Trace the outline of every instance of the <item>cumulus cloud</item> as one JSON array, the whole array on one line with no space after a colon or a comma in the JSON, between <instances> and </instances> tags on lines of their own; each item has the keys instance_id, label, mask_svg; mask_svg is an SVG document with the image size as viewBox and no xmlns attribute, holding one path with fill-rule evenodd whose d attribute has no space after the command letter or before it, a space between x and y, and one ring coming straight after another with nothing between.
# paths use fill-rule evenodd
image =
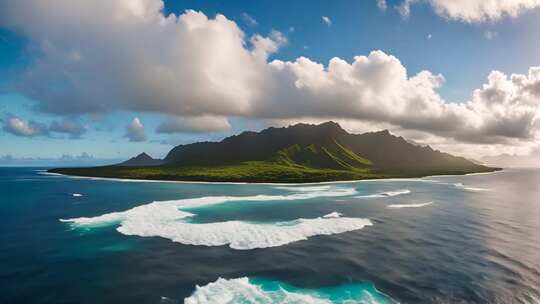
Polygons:
<instances>
[{"instance_id":1,"label":"cumulus cloud","mask_svg":"<svg viewBox=\"0 0 540 304\"><path fill-rule=\"evenodd\" d=\"M261 62L266 62L269 55L275 53L281 46L286 45L288 41L286 37L281 32L273 30L267 38L257 34L252 37L250 41L253 46L252 55L255 59Z\"/></svg>"},{"instance_id":2,"label":"cumulus cloud","mask_svg":"<svg viewBox=\"0 0 540 304\"><path fill-rule=\"evenodd\" d=\"M43 136L48 134L47 126L41 123L33 121L26 121L18 117L11 117L6 119L4 123L3 129L7 132L12 134L16 136L30 137L39 136Z\"/></svg>"},{"instance_id":3,"label":"cumulus cloud","mask_svg":"<svg viewBox=\"0 0 540 304\"><path fill-rule=\"evenodd\" d=\"M323 16L321 17L324 24L328 26L331 26L332 24L332 23L331 19L327 16Z\"/></svg>"},{"instance_id":4,"label":"cumulus cloud","mask_svg":"<svg viewBox=\"0 0 540 304\"><path fill-rule=\"evenodd\" d=\"M293 116L301 113L306 117L338 117L390 123L403 128L421 130L470 142L494 142L503 141L509 138L532 138L537 128L538 101L540 96L536 86L540 86L539 68L531 68L528 75L513 75L509 77L499 72L493 72L488 78L488 83L474 92L472 100L464 103L449 103L444 101L437 92L438 87L444 82L444 77L423 71L409 78L405 68L396 57L388 55L381 51L375 51L366 56L357 56L351 64L336 57L330 61L327 67L306 58L300 58L293 62L274 61L270 64L279 72L284 83L280 86L283 95L273 96L278 101L260 103L264 108L258 110L269 116L273 113L288 113ZM295 103L287 102L292 99Z\"/></svg>"},{"instance_id":5,"label":"cumulus cloud","mask_svg":"<svg viewBox=\"0 0 540 304\"><path fill-rule=\"evenodd\" d=\"M156 129L156 133L197 133L218 132L227 130L231 127L226 117L201 116L203 117L171 117L160 123Z\"/></svg>"},{"instance_id":6,"label":"cumulus cloud","mask_svg":"<svg viewBox=\"0 0 540 304\"><path fill-rule=\"evenodd\" d=\"M505 17L515 17L529 10L534 9L540 6L540 0L405 0L398 8L403 17L409 17L412 5L419 3L429 3L433 8L437 14L449 19L453 19L469 23L495 21Z\"/></svg>"},{"instance_id":7,"label":"cumulus cloud","mask_svg":"<svg viewBox=\"0 0 540 304\"><path fill-rule=\"evenodd\" d=\"M132 142L141 142L146 141L146 137L144 127L138 117L135 117L132 121L131 123L126 126L126 134L123 136L127 138Z\"/></svg>"},{"instance_id":8,"label":"cumulus cloud","mask_svg":"<svg viewBox=\"0 0 540 304\"><path fill-rule=\"evenodd\" d=\"M232 21L221 15L209 18L201 12L187 11L180 15L164 15L162 0L97 0L87 1L27 0L0 7L0 23L26 36L39 57L23 75L18 90L40 101L40 110L61 114L101 113L119 110L165 113L182 118L165 121L157 128L159 132L183 132L200 129L195 122L202 117L212 117L213 123L222 119L212 130L227 126L226 117L270 118L286 120L303 118L324 119L334 118L387 124L406 130L416 130L465 142L510 144L536 138L540 90L540 68L531 68L526 75L505 75L499 72L491 72L485 85L471 94L470 100L459 103L446 102L437 92L446 79L441 75L425 70L411 76L398 58L379 50L347 61L337 57L324 64L302 56L290 61L269 60L288 40L281 32L273 31L268 36L256 35L249 37ZM131 125L144 134L144 129L137 119ZM432 5L445 2L431 0ZM491 4L499 1L484 1Z\"/></svg>"}]
</instances>

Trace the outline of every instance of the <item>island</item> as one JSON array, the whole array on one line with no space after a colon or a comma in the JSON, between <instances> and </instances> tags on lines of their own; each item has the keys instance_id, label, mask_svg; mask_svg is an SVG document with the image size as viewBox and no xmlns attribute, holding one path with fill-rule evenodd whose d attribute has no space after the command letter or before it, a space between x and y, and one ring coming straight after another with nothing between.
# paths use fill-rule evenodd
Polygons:
<instances>
[{"instance_id":1,"label":"island","mask_svg":"<svg viewBox=\"0 0 540 304\"><path fill-rule=\"evenodd\" d=\"M144 153L119 164L97 167L75 168L57 168L48 170L49 172L77 176L130 179L219 182L282 183L301 183L391 178L421 177L432 175L458 175L472 173L491 172L501 169L482 165L462 157L458 157L417 144L395 135L386 130L361 134L352 134L343 129L339 124L331 121L316 125L303 123L281 128L270 127L259 132L246 131L218 142L199 142L174 147L164 159L155 159Z\"/></svg>"}]
</instances>

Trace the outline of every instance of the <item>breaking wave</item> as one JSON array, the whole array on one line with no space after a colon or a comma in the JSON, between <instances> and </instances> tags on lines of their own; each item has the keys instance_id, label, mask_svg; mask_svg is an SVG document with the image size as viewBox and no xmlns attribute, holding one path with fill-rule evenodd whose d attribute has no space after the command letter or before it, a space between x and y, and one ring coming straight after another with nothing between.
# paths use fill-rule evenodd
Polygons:
<instances>
[{"instance_id":1,"label":"breaking wave","mask_svg":"<svg viewBox=\"0 0 540 304\"><path fill-rule=\"evenodd\" d=\"M462 183L455 183L454 186L461 189L468 191L476 192L489 191L489 189L485 188L477 187L473 187L467 186Z\"/></svg>"},{"instance_id":2,"label":"breaking wave","mask_svg":"<svg viewBox=\"0 0 540 304\"><path fill-rule=\"evenodd\" d=\"M424 207L432 204L434 202L430 202L426 203L421 203L403 204L396 204L388 205L388 208L415 208Z\"/></svg>"},{"instance_id":3,"label":"breaking wave","mask_svg":"<svg viewBox=\"0 0 540 304\"><path fill-rule=\"evenodd\" d=\"M216 281L203 286L197 286L193 294L184 300L185 304L235 303L264 304L271 304L275 303L286 304L290 303L299 304L325 304L329 303L342 304L354 304L358 303L369 304L380 304L395 303L392 299L386 295L380 292L370 283L352 283L339 286L314 289L303 289L294 287L279 281L272 281L264 279L243 277L234 279L226 279L220 278Z\"/></svg>"},{"instance_id":4,"label":"breaking wave","mask_svg":"<svg viewBox=\"0 0 540 304\"><path fill-rule=\"evenodd\" d=\"M391 191L377 193L368 195L366 195L354 196L357 198L377 198L392 197L411 193L412 192L408 189L403 189L399 190Z\"/></svg>"},{"instance_id":5,"label":"breaking wave","mask_svg":"<svg viewBox=\"0 0 540 304\"><path fill-rule=\"evenodd\" d=\"M70 223L76 227L94 227L110 225L118 225L117 231L126 235L135 235L145 237L160 237L169 239L174 242L190 245L219 246L226 245L234 249L244 250L279 246L303 240L313 236L337 234L361 229L372 224L369 219L341 217L340 213L334 212L321 217L310 219L299 219L291 221L267 223L240 221L232 221L209 223L192 223L185 219L196 215L180 209L185 208L190 208L233 201L293 200L298 199L307 199L316 196L334 196L347 195L351 193L350 188L332 191L303 193L284 196L275 196L261 195L246 197L207 197L168 201L155 202L130 209L126 211L109 213L94 217L84 217L68 219L60 219L60 221Z\"/></svg>"},{"instance_id":6,"label":"breaking wave","mask_svg":"<svg viewBox=\"0 0 540 304\"><path fill-rule=\"evenodd\" d=\"M82 197L83 195L79 193L73 193L72 196L75 197Z\"/></svg>"},{"instance_id":7,"label":"breaking wave","mask_svg":"<svg viewBox=\"0 0 540 304\"><path fill-rule=\"evenodd\" d=\"M283 190L289 191L308 192L322 191L326 191L331 189L333 187L329 186L279 186L273 188Z\"/></svg>"},{"instance_id":8,"label":"breaking wave","mask_svg":"<svg viewBox=\"0 0 540 304\"><path fill-rule=\"evenodd\" d=\"M334 212L327 214L322 217L324 218L338 218L342 216L344 214L337 212Z\"/></svg>"}]
</instances>

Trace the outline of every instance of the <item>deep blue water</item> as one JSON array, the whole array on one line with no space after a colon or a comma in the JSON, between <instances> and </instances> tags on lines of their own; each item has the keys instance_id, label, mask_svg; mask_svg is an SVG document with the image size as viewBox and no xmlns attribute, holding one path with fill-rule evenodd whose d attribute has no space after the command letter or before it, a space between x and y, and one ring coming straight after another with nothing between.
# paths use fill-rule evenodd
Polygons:
<instances>
[{"instance_id":1,"label":"deep blue water","mask_svg":"<svg viewBox=\"0 0 540 304\"><path fill-rule=\"evenodd\" d=\"M0 168L0 303L183 303L185 298L192 303L201 303L202 299L235 303L311 302L315 300L354 303L540 303L540 171L515 169L487 175L432 177L419 180L372 181L286 188L270 185L203 184L131 182L84 179L45 175L36 168ZM91 217L89 224L80 219L68 223L59 220ZM341 217L322 218L334 212L342 213ZM114 220L105 220L99 215L114 216ZM168 218L178 210L179 218ZM189 198L204 198L193 203ZM372 225L363 226L368 219Z\"/></svg>"}]
</instances>

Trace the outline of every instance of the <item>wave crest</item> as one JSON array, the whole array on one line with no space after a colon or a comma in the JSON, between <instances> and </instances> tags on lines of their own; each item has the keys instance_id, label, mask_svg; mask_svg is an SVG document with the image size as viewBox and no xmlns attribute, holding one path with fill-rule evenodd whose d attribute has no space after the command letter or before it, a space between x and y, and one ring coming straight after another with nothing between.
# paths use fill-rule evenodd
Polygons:
<instances>
[{"instance_id":1,"label":"wave crest","mask_svg":"<svg viewBox=\"0 0 540 304\"><path fill-rule=\"evenodd\" d=\"M357 198L377 198L392 197L411 193L412 192L408 189L401 189L399 190L383 192L368 195L354 196Z\"/></svg>"},{"instance_id":2,"label":"wave crest","mask_svg":"<svg viewBox=\"0 0 540 304\"><path fill-rule=\"evenodd\" d=\"M477 187L473 187L467 186L462 183L455 183L454 186L460 189L462 189L468 191L476 192L489 191L489 189L485 188Z\"/></svg>"},{"instance_id":3,"label":"wave crest","mask_svg":"<svg viewBox=\"0 0 540 304\"><path fill-rule=\"evenodd\" d=\"M396 204L388 205L388 208L418 208L428 206L432 204L434 202L430 202L426 203L421 203L403 204Z\"/></svg>"},{"instance_id":4,"label":"wave crest","mask_svg":"<svg viewBox=\"0 0 540 304\"><path fill-rule=\"evenodd\" d=\"M233 279L225 279L221 278L204 286L197 286L193 294L184 300L185 304L235 303L270 304L278 303L283 304L329 304L333 303L338 304L357 304L361 303L370 304L381 304L394 303L391 298L376 290L374 286L369 283L357 284L349 284L337 287L314 289L306 289L296 288L277 281L272 281L244 277Z\"/></svg>"}]
</instances>

